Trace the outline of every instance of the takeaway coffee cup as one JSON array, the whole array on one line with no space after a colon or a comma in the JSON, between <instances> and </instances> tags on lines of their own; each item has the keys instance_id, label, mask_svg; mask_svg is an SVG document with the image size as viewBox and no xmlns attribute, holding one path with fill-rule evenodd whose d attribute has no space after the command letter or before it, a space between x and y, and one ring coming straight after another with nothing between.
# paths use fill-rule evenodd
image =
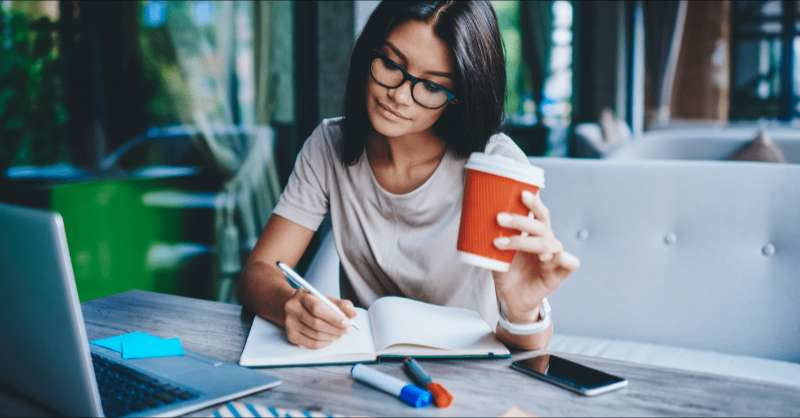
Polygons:
<instances>
[{"instance_id":1,"label":"takeaway coffee cup","mask_svg":"<svg viewBox=\"0 0 800 418\"><path fill-rule=\"evenodd\" d=\"M541 168L506 157L473 152L465 165L466 177L457 247L459 260L470 264L492 270L504 272L508 271L515 252L511 250L500 250L494 246L494 239L503 236L511 236L521 234L518 230L501 227L497 222L497 214L501 212L516 213L527 217L530 212L521 199L523 189L535 193L544 187L544 172Z\"/></svg>"}]
</instances>

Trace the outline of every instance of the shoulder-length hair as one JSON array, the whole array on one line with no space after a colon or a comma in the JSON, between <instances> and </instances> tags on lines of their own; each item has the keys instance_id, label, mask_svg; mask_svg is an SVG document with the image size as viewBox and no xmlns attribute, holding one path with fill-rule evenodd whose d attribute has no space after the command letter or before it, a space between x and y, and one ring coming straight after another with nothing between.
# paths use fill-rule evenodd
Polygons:
<instances>
[{"instance_id":1,"label":"shoulder-length hair","mask_svg":"<svg viewBox=\"0 0 800 418\"><path fill-rule=\"evenodd\" d=\"M355 164L364 152L368 135L372 128L367 114L366 103L366 89L372 50L381 49L393 29L411 19L431 24L436 35L451 48L455 64L454 75L457 95L460 101L456 104L449 104L434 126L435 131L458 156L467 157L471 152L483 150L490 136L499 129L503 116L506 80L503 46L494 10L488 1L382 1L369 18L352 51L344 101L344 111L342 151L342 162L347 165Z\"/></svg>"}]
</instances>

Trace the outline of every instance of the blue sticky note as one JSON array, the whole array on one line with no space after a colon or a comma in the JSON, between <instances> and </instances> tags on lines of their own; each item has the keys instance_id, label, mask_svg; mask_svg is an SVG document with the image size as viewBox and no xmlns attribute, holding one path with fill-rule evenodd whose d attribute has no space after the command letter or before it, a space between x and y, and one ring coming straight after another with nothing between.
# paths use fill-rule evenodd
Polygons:
<instances>
[{"instance_id":1,"label":"blue sticky note","mask_svg":"<svg viewBox=\"0 0 800 418\"><path fill-rule=\"evenodd\" d=\"M142 335L150 335L140 332L132 332L111 337L100 339L96 339L91 341L92 344L112 350L119 353L122 353L122 342L126 339L132 336L136 338Z\"/></svg>"},{"instance_id":2,"label":"blue sticky note","mask_svg":"<svg viewBox=\"0 0 800 418\"><path fill-rule=\"evenodd\" d=\"M171 356L183 356L184 352L179 338L165 339L142 332L132 332L116 336L102 339L93 340L90 342L94 345L106 348L120 353L124 359L136 359Z\"/></svg>"},{"instance_id":3,"label":"blue sticky note","mask_svg":"<svg viewBox=\"0 0 800 418\"><path fill-rule=\"evenodd\" d=\"M184 352L179 338L164 339L145 334L145 336L139 336L123 340L122 345L122 357L125 359L136 359L173 356L183 356Z\"/></svg>"}]
</instances>

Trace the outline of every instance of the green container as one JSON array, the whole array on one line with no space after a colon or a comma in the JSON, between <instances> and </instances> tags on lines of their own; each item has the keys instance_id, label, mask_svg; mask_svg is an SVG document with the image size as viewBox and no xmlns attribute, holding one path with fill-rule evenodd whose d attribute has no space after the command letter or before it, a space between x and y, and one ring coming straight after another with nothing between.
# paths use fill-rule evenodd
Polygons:
<instances>
[{"instance_id":1,"label":"green container","mask_svg":"<svg viewBox=\"0 0 800 418\"><path fill-rule=\"evenodd\" d=\"M62 214L80 299L85 301L133 289L138 289L212 299L215 290L212 247L213 239L213 192L196 174L160 176L134 176L100 179L87 178L71 181L18 184L0 190L0 200L50 209Z\"/></svg>"}]
</instances>

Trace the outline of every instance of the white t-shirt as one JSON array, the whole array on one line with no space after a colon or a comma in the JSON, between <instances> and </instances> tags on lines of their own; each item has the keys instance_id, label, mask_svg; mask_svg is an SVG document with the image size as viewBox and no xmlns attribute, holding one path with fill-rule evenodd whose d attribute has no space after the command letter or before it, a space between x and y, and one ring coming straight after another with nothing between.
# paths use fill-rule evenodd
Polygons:
<instances>
[{"instance_id":1,"label":"white t-shirt","mask_svg":"<svg viewBox=\"0 0 800 418\"><path fill-rule=\"evenodd\" d=\"M293 171L273 213L316 232L326 214L330 212L334 243L341 261L341 280L342 297L350 299L357 305L368 306L378 298L385 296L402 296L434 304L467 308L477 311L494 328L499 314L491 272L461 262L457 257L456 246L463 194L465 158L460 158L448 150L430 178L413 191L403 194L390 193L379 185L364 153L355 165L344 165L341 160L342 118L324 119L305 143L296 161ZM505 134L495 134L490 138L484 152L509 157L528 164L527 155Z\"/></svg>"}]
</instances>

